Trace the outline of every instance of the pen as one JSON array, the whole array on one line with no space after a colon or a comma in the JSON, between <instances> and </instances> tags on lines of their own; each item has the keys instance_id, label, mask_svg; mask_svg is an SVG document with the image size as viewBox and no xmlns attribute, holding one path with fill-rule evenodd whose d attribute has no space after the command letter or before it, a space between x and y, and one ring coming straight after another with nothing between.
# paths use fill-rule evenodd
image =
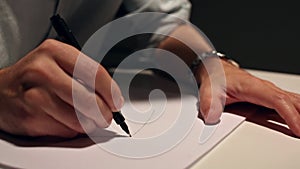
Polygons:
<instances>
[{"instance_id":1,"label":"pen","mask_svg":"<svg viewBox=\"0 0 300 169\"><path fill-rule=\"evenodd\" d=\"M59 14L55 14L57 15L54 15L50 18L52 25L54 28L59 37L62 42L66 43L75 47L79 50L81 50L81 48L75 37L72 32L67 25L65 21L61 18ZM113 118L116 123L131 137L131 135L127 125L125 122L125 119L121 112L113 112Z\"/></svg>"}]
</instances>

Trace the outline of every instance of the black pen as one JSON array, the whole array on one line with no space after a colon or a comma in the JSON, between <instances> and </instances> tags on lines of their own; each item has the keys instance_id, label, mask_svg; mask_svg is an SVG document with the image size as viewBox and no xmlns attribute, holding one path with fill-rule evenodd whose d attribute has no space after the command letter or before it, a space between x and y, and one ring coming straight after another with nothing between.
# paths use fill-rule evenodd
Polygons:
<instances>
[{"instance_id":1,"label":"black pen","mask_svg":"<svg viewBox=\"0 0 300 169\"><path fill-rule=\"evenodd\" d=\"M72 32L69 28L64 20L58 15L60 14L55 14L57 15L54 15L50 18L52 25L54 28L60 39L59 40L75 47L79 50L81 50L81 48L75 37ZM113 112L113 118L116 123L121 126L121 127L131 138L131 135L127 125L125 122L125 119L121 112Z\"/></svg>"}]
</instances>

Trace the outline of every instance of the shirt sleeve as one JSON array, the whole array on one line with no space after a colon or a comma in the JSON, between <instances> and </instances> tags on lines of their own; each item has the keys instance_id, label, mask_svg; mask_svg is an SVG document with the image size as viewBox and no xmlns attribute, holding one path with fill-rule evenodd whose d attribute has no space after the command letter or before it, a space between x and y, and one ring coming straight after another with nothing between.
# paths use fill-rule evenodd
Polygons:
<instances>
[{"instance_id":1,"label":"shirt sleeve","mask_svg":"<svg viewBox=\"0 0 300 169\"><path fill-rule=\"evenodd\" d=\"M183 23L180 19L184 20L189 20L190 16L191 7L191 3L187 0L124 0L124 6L129 13L151 12L159 12L168 14L164 19L159 21L161 26L157 27L156 33L157 32L162 32L165 34L169 34L177 27ZM151 38L149 40L149 46L157 46L161 40L162 41L165 37L166 36L161 36L157 34L153 34ZM179 19L175 19L177 18L181 18Z\"/></svg>"}]
</instances>

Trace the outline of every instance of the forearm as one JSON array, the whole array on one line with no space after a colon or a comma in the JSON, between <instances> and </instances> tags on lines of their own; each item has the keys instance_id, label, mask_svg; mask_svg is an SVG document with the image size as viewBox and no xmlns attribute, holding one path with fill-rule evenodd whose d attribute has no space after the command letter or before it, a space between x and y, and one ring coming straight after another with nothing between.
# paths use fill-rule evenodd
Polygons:
<instances>
[{"instance_id":1,"label":"forearm","mask_svg":"<svg viewBox=\"0 0 300 169\"><path fill-rule=\"evenodd\" d=\"M196 58L197 54L200 55L205 52L209 52L215 49L213 46L203 33L197 30L190 25L181 25L174 30L170 35L159 44L159 48L169 51L173 53L180 58L186 63L187 67L190 67L192 63ZM168 67L170 71L171 70L178 76L183 78L187 76L187 71L183 69L176 66L171 66L177 64L171 62L173 61L163 56L156 56L156 60L158 64ZM198 74L203 74L206 72L205 69L201 69L203 71L198 71L198 68L194 73L198 73L195 77L199 84L201 80L198 78L202 77ZM198 67L201 68L203 66Z\"/></svg>"},{"instance_id":2,"label":"forearm","mask_svg":"<svg viewBox=\"0 0 300 169\"><path fill-rule=\"evenodd\" d=\"M169 37L168 37L160 43L159 48L172 52L178 56L185 62L190 66L192 62L196 57L196 53L194 52L201 53L211 51L213 50L213 47L207 39L206 37L189 25L181 25L172 32ZM188 44L186 43L181 42L181 41L188 42ZM173 37L179 37L176 39ZM181 38L179 42L178 38ZM196 50L197 51L193 51L192 49Z\"/></svg>"}]
</instances>

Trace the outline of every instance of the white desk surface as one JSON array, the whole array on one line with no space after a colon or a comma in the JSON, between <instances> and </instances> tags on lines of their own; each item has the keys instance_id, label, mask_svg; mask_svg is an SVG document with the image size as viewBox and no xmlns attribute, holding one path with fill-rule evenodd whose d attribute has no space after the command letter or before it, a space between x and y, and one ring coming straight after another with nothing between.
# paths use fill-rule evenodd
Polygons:
<instances>
[{"instance_id":1,"label":"white desk surface","mask_svg":"<svg viewBox=\"0 0 300 169\"><path fill-rule=\"evenodd\" d=\"M194 169L266 169L270 168L275 169L293 169L300 168L300 161L299 157L300 153L300 139L292 137L279 130L273 130L268 128L251 122L245 121L232 133L192 167ZM269 80L276 84L278 86L284 89L295 92L300 93L300 75L296 75L263 71L251 70L246 70L258 77Z\"/></svg>"},{"instance_id":2,"label":"white desk surface","mask_svg":"<svg viewBox=\"0 0 300 169\"><path fill-rule=\"evenodd\" d=\"M295 169L300 168L300 161L299 157L300 153L300 139L289 136L286 127L273 127L273 129L265 123L260 123L258 119L258 122L253 122L245 121L233 132L208 153L196 162L192 169L270 169L268 168L277 169ZM257 76L271 81L281 88L294 92L300 93L300 75L295 75L262 71L248 70L251 73ZM268 112L267 109L253 105L248 104L238 107L242 113L250 114L249 119L257 119L262 118L263 121L265 117L274 117L275 112ZM234 106L232 110L236 109Z\"/></svg>"}]
</instances>

